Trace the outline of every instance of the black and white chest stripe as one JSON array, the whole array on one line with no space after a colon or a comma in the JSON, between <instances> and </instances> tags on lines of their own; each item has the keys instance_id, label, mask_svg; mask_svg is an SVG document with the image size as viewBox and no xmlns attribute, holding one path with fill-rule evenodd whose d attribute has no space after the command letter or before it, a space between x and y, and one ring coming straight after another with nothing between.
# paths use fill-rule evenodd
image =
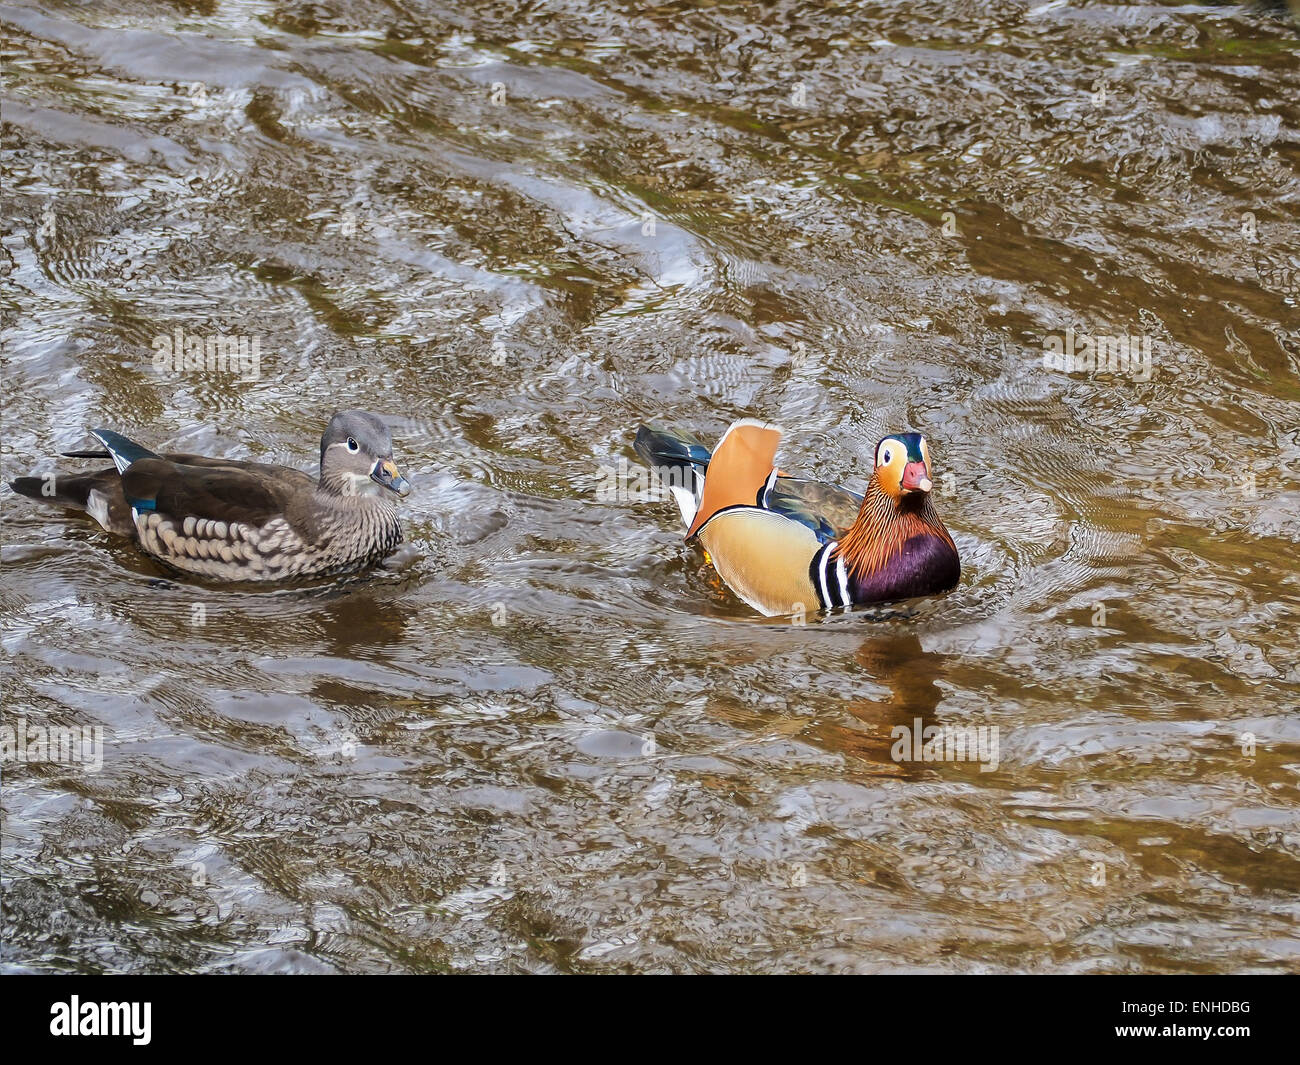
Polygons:
<instances>
[{"instance_id":1,"label":"black and white chest stripe","mask_svg":"<svg viewBox=\"0 0 1300 1065\"><path fill-rule=\"evenodd\" d=\"M844 562L836 553L837 544L833 542L825 545L815 554L810 564L810 576L822 609L830 609L848 606L852 604L847 572ZM761 509L770 510L770 494L776 483L778 471L774 468L757 495L757 504Z\"/></svg>"},{"instance_id":2,"label":"black and white chest stripe","mask_svg":"<svg viewBox=\"0 0 1300 1065\"><path fill-rule=\"evenodd\" d=\"M837 554L837 544L833 542L825 545L815 554L810 564L810 578L823 609L831 609L852 605L847 569L842 559Z\"/></svg>"}]
</instances>

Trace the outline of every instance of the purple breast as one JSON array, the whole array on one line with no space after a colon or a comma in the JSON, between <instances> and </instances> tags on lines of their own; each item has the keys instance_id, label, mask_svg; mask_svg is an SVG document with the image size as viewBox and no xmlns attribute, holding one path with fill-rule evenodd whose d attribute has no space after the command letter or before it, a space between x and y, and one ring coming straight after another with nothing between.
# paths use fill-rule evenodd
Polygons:
<instances>
[{"instance_id":1,"label":"purple breast","mask_svg":"<svg viewBox=\"0 0 1300 1065\"><path fill-rule=\"evenodd\" d=\"M853 601L858 605L905 599L945 592L956 586L960 577L960 563L956 550L938 536L914 536L904 543L902 549L882 566L864 579L850 577Z\"/></svg>"}]
</instances>

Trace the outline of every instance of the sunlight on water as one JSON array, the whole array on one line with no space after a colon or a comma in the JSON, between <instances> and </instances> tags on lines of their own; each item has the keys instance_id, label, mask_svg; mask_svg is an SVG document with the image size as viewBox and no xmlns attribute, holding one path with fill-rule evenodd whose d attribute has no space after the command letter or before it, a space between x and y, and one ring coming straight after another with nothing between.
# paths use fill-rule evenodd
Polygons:
<instances>
[{"instance_id":1,"label":"sunlight on water","mask_svg":"<svg viewBox=\"0 0 1300 1065\"><path fill-rule=\"evenodd\" d=\"M103 760L4 764L4 965L39 971L1294 971L1300 963L1300 664L1300 38L1287 15L1238 6L1063 4L674 4L302 3L23 0L1 6L7 73L4 94L4 478L55 470L103 424L152 446L313 468L322 425L342 406L383 412L414 493L401 506L416 556L406 568L308 588L249 591L175 579L92 524L3 490L4 724L99 730ZM782 468L863 490L878 437L912 427L931 441L940 509L963 555L963 583L949 596L796 623L757 618L683 540L671 501L597 497L604 470L636 469L632 435L647 420L717 438L735 417L783 425ZM243 339L245 359L211 371L155 363L175 334ZM927 760L917 728L997 739L966 760Z\"/></svg>"}]
</instances>

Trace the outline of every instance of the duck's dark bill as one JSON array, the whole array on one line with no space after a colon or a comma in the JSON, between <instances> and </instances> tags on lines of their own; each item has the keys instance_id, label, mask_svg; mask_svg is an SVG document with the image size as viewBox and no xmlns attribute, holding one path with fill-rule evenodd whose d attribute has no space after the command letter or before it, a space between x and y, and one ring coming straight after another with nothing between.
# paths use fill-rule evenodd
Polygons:
<instances>
[{"instance_id":1,"label":"duck's dark bill","mask_svg":"<svg viewBox=\"0 0 1300 1065\"><path fill-rule=\"evenodd\" d=\"M372 480L404 497L411 491L410 482L399 473L394 462L390 460L381 460L375 464L371 474Z\"/></svg>"}]
</instances>

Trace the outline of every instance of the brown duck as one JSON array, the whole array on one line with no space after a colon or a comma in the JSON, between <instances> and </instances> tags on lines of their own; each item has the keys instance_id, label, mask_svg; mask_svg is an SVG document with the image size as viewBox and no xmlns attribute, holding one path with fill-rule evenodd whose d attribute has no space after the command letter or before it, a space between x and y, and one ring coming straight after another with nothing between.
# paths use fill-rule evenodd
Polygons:
<instances>
[{"instance_id":1,"label":"brown duck","mask_svg":"<svg viewBox=\"0 0 1300 1065\"><path fill-rule=\"evenodd\" d=\"M179 453L156 454L112 430L92 431L106 450L66 453L72 458L111 458L115 466L92 473L18 478L9 484L17 492L31 498L86 510L109 533L134 538L145 553L176 572L219 581L280 581L345 574L379 562L396 550L403 537L392 495L406 496L411 488L394 463L390 432L380 418L360 410L335 413L320 440L320 479L287 467Z\"/></svg>"}]
</instances>

